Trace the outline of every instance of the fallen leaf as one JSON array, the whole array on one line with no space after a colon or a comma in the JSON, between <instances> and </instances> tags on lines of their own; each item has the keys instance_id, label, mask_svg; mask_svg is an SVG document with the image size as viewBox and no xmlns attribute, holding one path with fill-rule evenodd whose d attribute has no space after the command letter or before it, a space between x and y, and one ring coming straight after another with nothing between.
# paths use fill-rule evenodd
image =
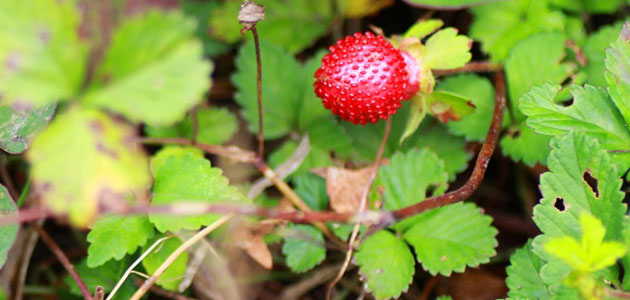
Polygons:
<instances>
[{"instance_id":1,"label":"fallen leaf","mask_svg":"<svg viewBox=\"0 0 630 300\"><path fill-rule=\"evenodd\" d=\"M259 264L266 269L271 269L273 265L272 262L272 256L268 247L263 238L264 234L260 232L254 233L246 226L239 226L232 234L232 238L234 242L234 245L246 251L249 256Z\"/></svg>"},{"instance_id":2,"label":"fallen leaf","mask_svg":"<svg viewBox=\"0 0 630 300\"><path fill-rule=\"evenodd\" d=\"M327 193L330 199L330 205L335 212L342 213L352 213L358 211L363 194L367 185L370 184L371 175L373 171L373 166L369 166L356 170L351 170L343 168L331 167L313 169L314 173L325 178Z\"/></svg>"}]
</instances>

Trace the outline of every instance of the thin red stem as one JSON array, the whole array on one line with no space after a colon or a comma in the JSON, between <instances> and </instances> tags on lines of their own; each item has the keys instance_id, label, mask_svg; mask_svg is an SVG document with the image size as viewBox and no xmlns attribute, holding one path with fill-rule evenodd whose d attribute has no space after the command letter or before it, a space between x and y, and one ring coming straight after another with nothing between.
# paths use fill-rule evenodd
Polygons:
<instances>
[{"instance_id":1,"label":"thin red stem","mask_svg":"<svg viewBox=\"0 0 630 300\"><path fill-rule=\"evenodd\" d=\"M251 29L254 40L257 64L257 95L259 114L258 123L259 127L258 134L258 157L262 159L264 152L263 119L262 87L262 67L260 50L258 33L255 24Z\"/></svg>"}]
</instances>

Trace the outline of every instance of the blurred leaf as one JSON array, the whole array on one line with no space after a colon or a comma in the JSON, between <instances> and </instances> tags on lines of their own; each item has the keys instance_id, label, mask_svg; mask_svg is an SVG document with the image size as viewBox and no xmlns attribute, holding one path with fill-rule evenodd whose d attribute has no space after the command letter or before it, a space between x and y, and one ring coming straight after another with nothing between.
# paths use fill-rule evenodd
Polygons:
<instances>
[{"instance_id":1,"label":"blurred leaf","mask_svg":"<svg viewBox=\"0 0 630 300\"><path fill-rule=\"evenodd\" d=\"M191 151L187 148L169 147L158 152L151 160L151 169L155 180L152 201L152 205L162 205L175 204L179 202L226 203L236 204L245 202L246 198L234 187L229 185L228 179L222 176L222 169L211 167L210 161L204 158L202 153ZM149 219L160 232L177 232L182 229L190 229L195 230L204 225L209 225L218 219L220 215L214 214L183 216L178 216L159 214L149 214Z\"/></svg>"},{"instance_id":2,"label":"blurred leaf","mask_svg":"<svg viewBox=\"0 0 630 300\"><path fill-rule=\"evenodd\" d=\"M606 57L605 61L606 71L606 78L609 86L608 91L612 99L624 118L626 125L630 123L630 22L626 22L623 27L616 41L611 44L610 48L606 50Z\"/></svg>"},{"instance_id":3,"label":"blurred leaf","mask_svg":"<svg viewBox=\"0 0 630 300\"><path fill-rule=\"evenodd\" d=\"M100 205L117 205L126 204L131 199L144 199L150 180L147 159L137 144L131 141L135 134L131 126L115 120L98 111L71 107L59 115L48 127L34 139L31 149L27 154L27 158L32 165L31 174L34 183L33 187L47 206L58 214L69 214L70 221L76 226L84 226L93 220Z\"/></svg>"},{"instance_id":4,"label":"blurred leaf","mask_svg":"<svg viewBox=\"0 0 630 300\"><path fill-rule=\"evenodd\" d=\"M603 149L610 150L627 150L630 143L630 134L623 119L617 109L603 89L588 85L584 87L574 86L570 89L574 99L572 105L565 107L554 102L561 87L548 84L544 84L533 88L522 97L520 108L528 117L527 124L537 132L545 135L556 136L565 134L571 131L580 131L596 138ZM613 153L611 157L612 162L617 164L619 174L623 174L630 166L630 153Z\"/></svg>"},{"instance_id":5,"label":"blurred leaf","mask_svg":"<svg viewBox=\"0 0 630 300\"><path fill-rule=\"evenodd\" d=\"M320 36L324 35L332 20L332 9L330 1L290 0L260 0L255 3L265 6L265 20L257 24L257 29L261 38L280 46L291 54L298 53L312 45ZM210 33L217 38L228 43L234 43L242 38L240 32L241 26L236 19L242 0L228 0L223 2L222 6L212 11L210 18Z\"/></svg>"},{"instance_id":6,"label":"blurred leaf","mask_svg":"<svg viewBox=\"0 0 630 300\"><path fill-rule=\"evenodd\" d=\"M460 9L482 4L489 3L497 1L498 0L403 0L410 5L419 7L436 9L447 10L451 10Z\"/></svg>"},{"instance_id":7,"label":"blurred leaf","mask_svg":"<svg viewBox=\"0 0 630 300\"><path fill-rule=\"evenodd\" d=\"M617 11L620 5L624 3L624 0L607 0L603 1L599 0L550 0L551 4L555 5L563 9L573 12L581 12L595 14L608 14L613 13Z\"/></svg>"},{"instance_id":8,"label":"blurred leaf","mask_svg":"<svg viewBox=\"0 0 630 300\"><path fill-rule=\"evenodd\" d=\"M62 100L68 100L77 94L83 82L87 56L86 46L80 42L76 33L80 22L80 16L73 0L36 0L26 1L0 0L0 96L0 103L9 104L16 110L28 110L41 107Z\"/></svg>"},{"instance_id":9,"label":"blurred leaf","mask_svg":"<svg viewBox=\"0 0 630 300\"><path fill-rule=\"evenodd\" d=\"M458 35L457 29L449 27L438 31L429 37L425 44L423 60L426 68L435 69L453 69L461 67L471 60L471 56L470 50L473 41L464 35Z\"/></svg>"},{"instance_id":10,"label":"blurred leaf","mask_svg":"<svg viewBox=\"0 0 630 300\"><path fill-rule=\"evenodd\" d=\"M354 258L355 263L359 266L361 277L366 283L368 290L371 291L376 299L381 299L398 298L402 292L407 290L410 283L412 282L415 269L415 264L413 256L408 246L399 238L387 230L381 230L365 239L361 244Z\"/></svg>"},{"instance_id":11,"label":"blurred leaf","mask_svg":"<svg viewBox=\"0 0 630 300\"><path fill-rule=\"evenodd\" d=\"M107 294L112 291L130 263L128 260L120 260L122 261L111 260L104 264L95 268L91 268L87 266L87 260L85 259L79 263L74 265L75 269L90 291L93 295L97 286L103 286L106 295ZM129 299L134 294L136 287L133 281L135 276L131 276L121 286L113 298L115 300ZM69 275L65 275L64 281L69 287L70 294L71 293L78 296L82 296L82 294L75 282Z\"/></svg>"},{"instance_id":12,"label":"blurred leaf","mask_svg":"<svg viewBox=\"0 0 630 300\"><path fill-rule=\"evenodd\" d=\"M582 235L580 241L568 236L550 238L543 246L544 250L569 264L576 271L594 272L612 265L627 252L625 245L617 241L604 242L604 238L606 230L599 219L587 213L582 212L579 218Z\"/></svg>"},{"instance_id":13,"label":"blurred leaf","mask_svg":"<svg viewBox=\"0 0 630 300\"><path fill-rule=\"evenodd\" d=\"M459 136L463 136L470 141L484 141L491 122L494 108L495 96L494 88L491 82L487 78L472 74L466 74L446 78L437 85L436 90L443 90L459 94L470 99L475 106L475 111L459 120L446 123L449 131Z\"/></svg>"},{"instance_id":14,"label":"blurred leaf","mask_svg":"<svg viewBox=\"0 0 630 300\"><path fill-rule=\"evenodd\" d=\"M185 18L181 13L153 11L143 16L127 19L113 34L112 41L107 49L102 62L96 70L95 79L83 101L121 114L135 122L144 122L155 126L172 124L184 118L186 112L196 104L203 100L202 96L210 87L209 75L212 69L212 64L202 59L203 50L200 42L194 38L195 24L194 20Z\"/></svg>"},{"instance_id":15,"label":"blurred leaf","mask_svg":"<svg viewBox=\"0 0 630 300\"><path fill-rule=\"evenodd\" d=\"M226 108L218 107L220 108L200 108L196 110L198 126L197 141L202 143L219 145L224 143L231 139L238 129L238 121L235 115ZM193 124L191 115L188 115L183 121L178 123L173 126L163 127L146 126L145 131L149 137L181 137L191 139L193 132Z\"/></svg>"},{"instance_id":16,"label":"blurred leaf","mask_svg":"<svg viewBox=\"0 0 630 300\"><path fill-rule=\"evenodd\" d=\"M305 174L295 178L295 191L304 201L311 209L318 211L324 210L328 207L329 199L328 195L326 193L326 180L314 174L310 173Z\"/></svg>"},{"instance_id":17,"label":"blurred leaf","mask_svg":"<svg viewBox=\"0 0 630 300\"><path fill-rule=\"evenodd\" d=\"M507 276L506 283L509 288L508 297L515 299L525 299L529 298L542 299L547 299L551 298L550 292L540 276L540 271L545 262L532 252L531 239L521 248L511 255L510 260L510 266L506 268Z\"/></svg>"},{"instance_id":18,"label":"blurred leaf","mask_svg":"<svg viewBox=\"0 0 630 300\"><path fill-rule=\"evenodd\" d=\"M347 158L353 154L354 150L352 147L352 140L344 128L340 125L338 121L331 118L323 117L313 122L308 129L308 133L309 139L313 147L328 151L335 151L336 157L343 158ZM318 105L323 107L319 102Z\"/></svg>"},{"instance_id":19,"label":"blurred leaf","mask_svg":"<svg viewBox=\"0 0 630 300\"><path fill-rule=\"evenodd\" d=\"M225 52L229 50L230 46L216 39L209 34L209 22L212 12L221 4L217 1L208 1L186 0L184 1L179 1L180 7L185 14L196 19L198 24L196 31L196 36L202 41L205 55L211 57Z\"/></svg>"},{"instance_id":20,"label":"blurred leaf","mask_svg":"<svg viewBox=\"0 0 630 300\"><path fill-rule=\"evenodd\" d=\"M374 14L383 9L393 4L395 0L337 0L340 10L343 14L344 17L351 18L359 18Z\"/></svg>"},{"instance_id":21,"label":"blurred leaf","mask_svg":"<svg viewBox=\"0 0 630 300\"><path fill-rule=\"evenodd\" d=\"M603 26L597 31L589 35L588 39L582 48L582 49L588 60L587 64L584 69L588 75L588 83L594 85L603 87L608 86L604 75L605 67L604 61L606 54L606 48L617 39L623 23L617 23L614 25L609 25Z\"/></svg>"},{"instance_id":22,"label":"blurred leaf","mask_svg":"<svg viewBox=\"0 0 630 300\"><path fill-rule=\"evenodd\" d=\"M142 260L142 264L148 275L153 275L155 272L176 249L182 245L182 241L177 236L164 241L162 245L156 248ZM156 284L168 290L176 291L186 272L188 260L188 254L185 250L162 274L157 280ZM164 237L163 235L157 235L146 245L148 246L152 245L157 239ZM148 247L146 247L141 250L145 252Z\"/></svg>"},{"instance_id":23,"label":"blurred leaf","mask_svg":"<svg viewBox=\"0 0 630 300\"><path fill-rule=\"evenodd\" d=\"M29 147L32 140L35 135L46 126L52 117L56 108L56 104L52 104L36 109L24 111L14 111L11 107L4 105L0 105L0 149L4 150L9 153L15 154L23 152Z\"/></svg>"},{"instance_id":24,"label":"blurred leaf","mask_svg":"<svg viewBox=\"0 0 630 300\"><path fill-rule=\"evenodd\" d=\"M522 160L525 165L532 167L538 163L542 165L546 165L547 157L550 151L549 142L551 138L547 136L537 133L526 125L525 121L524 121L507 129L508 133L501 137L500 144L501 149L504 155L510 157L513 161L518 162Z\"/></svg>"},{"instance_id":25,"label":"blurred leaf","mask_svg":"<svg viewBox=\"0 0 630 300\"><path fill-rule=\"evenodd\" d=\"M312 144L310 150L310 151L296 170L287 177L290 179L304 175L314 168L319 167L333 166L331 158L328 152L321 149ZM270 166L275 169L276 168L290 158L292 154L296 151L298 145L296 141L289 140L271 153L268 160Z\"/></svg>"},{"instance_id":26,"label":"blurred leaf","mask_svg":"<svg viewBox=\"0 0 630 300\"><path fill-rule=\"evenodd\" d=\"M507 59L511 49L519 42L531 35L539 32L554 31L563 31L565 27L565 16L561 11L549 9L547 0L514 0L510 1L499 1L471 8L474 19L469 32L470 36L481 42L482 48L485 52L490 54L493 61L504 61ZM538 76L543 74L535 74ZM542 53L537 50L537 53Z\"/></svg>"},{"instance_id":27,"label":"blurred leaf","mask_svg":"<svg viewBox=\"0 0 630 300\"><path fill-rule=\"evenodd\" d=\"M5 264L9 250L10 250L16 239L19 227L19 224L10 224L8 225L0 225L0 269ZM0 184L0 216L4 217L5 216L14 215L17 211L17 207L14 201L9 194L8 190L4 186Z\"/></svg>"},{"instance_id":28,"label":"blurred leaf","mask_svg":"<svg viewBox=\"0 0 630 300\"><path fill-rule=\"evenodd\" d=\"M306 84L304 87L304 98L299 103L299 109L297 119L298 127L300 131L311 130L311 125L324 118L333 119L333 114L323 106L321 99L317 97L314 91L315 73L317 69L321 66L322 59L326 52L324 51L320 51L304 64L303 68L304 80Z\"/></svg>"},{"instance_id":29,"label":"blurred leaf","mask_svg":"<svg viewBox=\"0 0 630 300\"><path fill-rule=\"evenodd\" d=\"M148 239L152 237L154 233L153 226L145 216L107 216L97 221L91 226L91 230L87 237L89 244L87 262L88 267L93 268L100 266L112 259L119 260L123 259L126 255L135 253L138 248L145 245Z\"/></svg>"},{"instance_id":30,"label":"blurred leaf","mask_svg":"<svg viewBox=\"0 0 630 300\"><path fill-rule=\"evenodd\" d=\"M427 105L431 114L443 123L447 123L450 121L456 121L461 119L461 118L471 114L475 111L475 106L469 98L447 91L435 91L426 97L427 101Z\"/></svg>"},{"instance_id":31,"label":"blurred leaf","mask_svg":"<svg viewBox=\"0 0 630 300\"><path fill-rule=\"evenodd\" d=\"M495 248L498 244L496 237L498 232L491 224L493 219L482 213L480 209L473 204L461 202L422 213L414 220L416 224L404 233L404 238L414 247L418 261L422 264L423 268L433 275L439 274L449 277L452 271L463 272L466 266L475 267L482 263L488 262L490 257L496 255Z\"/></svg>"},{"instance_id":32,"label":"blurred leaf","mask_svg":"<svg viewBox=\"0 0 630 300\"><path fill-rule=\"evenodd\" d=\"M565 56L565 39L561 33L541 33L532 36L517 44L510 53L505 65L509 98L513 113L517 121L524 119L522 114L518 109L518 104L523 94L535 85L545 82L556 83L561 84L575 69L576 65L568 63L560 63Z\"/></svg>"},{"instance_id":33,"label":"blurred leaf","mask_svg":"<svg viewBox=\"0 0 630 300\"><path fill-rule=\"evenodd\" d=\"M286 263L292 271L300 273L310 270L324 260L326 255L325 243L323 235L318 229L310 225L299 224L294 226L289 227L290 232L288 237L286 237L282 248L282 252L286 257Z\"/></svg>"}]
</instances>

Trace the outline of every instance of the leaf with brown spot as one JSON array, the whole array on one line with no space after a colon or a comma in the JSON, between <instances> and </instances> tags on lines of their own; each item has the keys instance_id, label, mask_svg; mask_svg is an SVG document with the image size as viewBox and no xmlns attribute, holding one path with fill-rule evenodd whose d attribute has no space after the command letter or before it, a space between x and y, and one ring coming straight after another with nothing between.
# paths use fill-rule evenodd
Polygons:
<instances>
[{"instance_id":1,"label":"leaf with brown spot","mask_svg":"<svg viewBox=\"0 0 630 300\"><path fill-rule=\"evenodd\" d=\"M445 91L437 91L426 95L426 101L429 109L429 113L439 119L441 122L446 123L450 120L456 121L474 112L476 107L471 100L460 95Z\"/></svg>"},{"instance_id":2,"label":"leaf with brown spot","mask_svg":"<svg viewBox=\"0 0 630 300\"><path fill-rule=\"evenodd\" d=\"M371 165L357 170L351 170L343 168L331 167L315 169L313 172L325 178L326 182L327 193L330 199L330 204L333 210L340 213L350 213L358 211L362 196L368 184L370 184L370 179L373 168Z\"/></svg>"}]
</instances>

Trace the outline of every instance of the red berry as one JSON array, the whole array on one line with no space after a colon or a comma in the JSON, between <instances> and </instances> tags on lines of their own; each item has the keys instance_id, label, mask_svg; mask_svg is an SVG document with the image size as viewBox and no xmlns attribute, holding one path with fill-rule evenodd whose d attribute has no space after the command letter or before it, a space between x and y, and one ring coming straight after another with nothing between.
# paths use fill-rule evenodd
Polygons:
<instances>
[{"instance_id":1,"label":"red berry","mask_svg":"<svg viewBox=\"0 0 630 300\"><path fill-rule=\"evenodd\" d=\"M395 48L381 36L376 36L369 32L364 34L358 33L339 40L336 45L330 47L330 53L324 56L321 67L316 71L314 87L316 95L323 100L323 106L342 118L355 124L370 122L375 123L380 119L385 120L395 113L401 106L401 101L408 99L417 92L419 84L418 68L413 57Z\"/></svg>"}]
</instances>

